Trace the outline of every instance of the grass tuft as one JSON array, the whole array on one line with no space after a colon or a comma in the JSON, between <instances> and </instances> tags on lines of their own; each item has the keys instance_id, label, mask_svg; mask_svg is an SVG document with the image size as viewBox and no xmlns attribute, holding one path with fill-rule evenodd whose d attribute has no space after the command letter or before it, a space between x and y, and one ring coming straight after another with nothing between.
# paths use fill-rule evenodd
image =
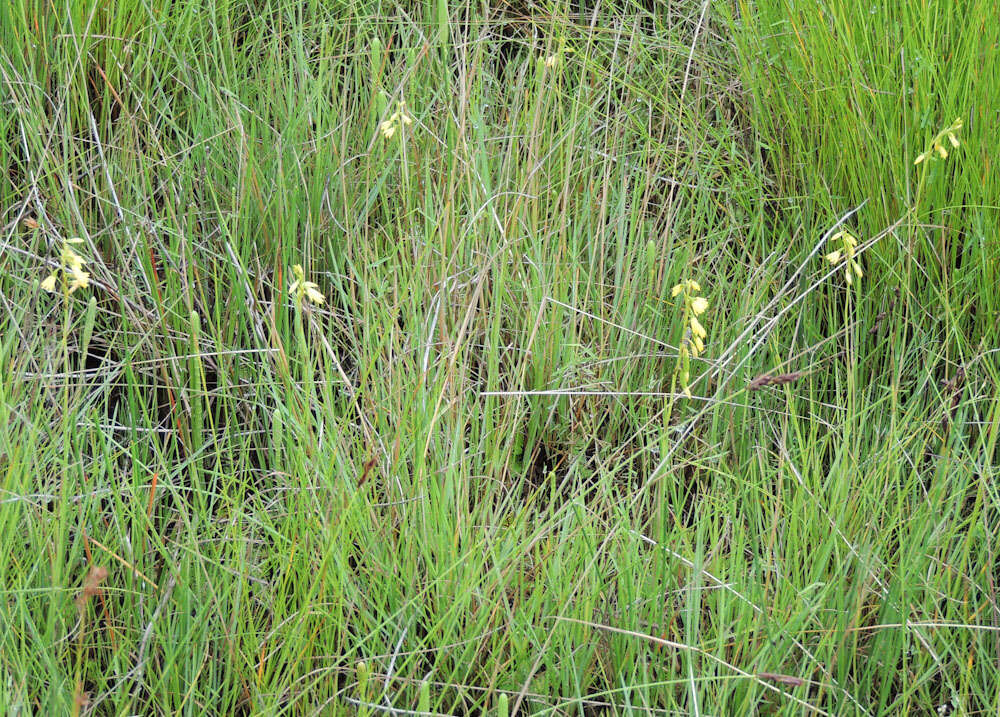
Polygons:
<instances>
[{"instance_id":1,"label":"grass tuft","mask_svg":"<svg viewBox=\"0 0 1000 717\"><path fill-rule=\"evenodd\" d=\"M784 0L470 3L432 0L138 2L13 0L0 5L0 639L0 712L7 714L946 714L996 713L1000 619L997 592L1000 293L994 98L1000 93L999 28L987 0L876 5Z\"/></svg>"}]
</instances>

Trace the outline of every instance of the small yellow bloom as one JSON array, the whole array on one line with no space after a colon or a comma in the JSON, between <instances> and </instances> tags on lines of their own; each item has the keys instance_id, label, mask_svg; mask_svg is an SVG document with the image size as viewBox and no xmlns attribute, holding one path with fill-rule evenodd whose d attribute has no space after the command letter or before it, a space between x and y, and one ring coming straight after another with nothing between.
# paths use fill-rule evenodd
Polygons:
<instances>
[{"instance_id":1,"label":"small yellow bloom","mask_svg":"<svg viewBox=\"0 0 1000 717\"><path fill-rule=\"evenodd\" d=\"M825 258L829 263L834 264L838 263L841 259L842 253L840 250L836 250L825 255Z\"/></svg>"},{"instance_id":2,"label":"small yellow bloom","mask_svg":"<svg viewBox=\"0 0 1000 717\"><path fill-rule=\"evenodd\" d=\"M841 231L831 237L829 241L834 242L832 241L840 240L848 247L856 247L859 240L850 233L846 231Z\"/></svg>"},{"instance_id":3,"label":"small yellow bloom","mask_svg":"<svg viewBox=\"0 0 1000 717\"><path fill-rule=\"evenodd\" d=\"M55 273L52 273L46 278L41 282L41 288L47 292L54 294L57 277Z\"/></svg>"},{"instance_id":4,"label":"small yellow bloom","mask_svg":"<svg viewBox=\"0 0 1000 717\"><path fill-rule=\"evenodd\" d=\"M678 284L673 286L671 290L671 297L676 298L681 292L684 288L684 284Z\"/></svg>"},{"instance_id":5,"label":"small yellow bloom","mask_svg":"<svg viewBox=\"0 0 1000 717\"><path fill-rule=\"evenodd\" d=\"M76 290L80 288L87 288L89 285L90 274L84 271L79 267L70 267L70 273L72 277L72 280L69 287L69 293L71 294Z\"/></svg>"},{"instance_id":6,"label":"small yellow bloom","mask_svg":"<svg viewBox=\"0 0 1000 717\"><path fill-rule=\"evenodd\" d=\"M383 137L388 140L392 138L395 134L397 129L394 123L388 120L385 120L380 125L380 130Z\"/></svg>"},{"instance_id":7,"label":"small yellow bloom","mask_svg":"<svg viewBox=\"0 0 1000 717\"><path fill-rule=\"evenodd\" d=\"M691 303L691 309L696 316L704 313L709 308L709 304L708 300L702 297L695 297Z\"/></svg>"},{"instance_id":8,"label":"small yellow bloom","mask_svg":"<svg viewBox=\"0 0 1000 717\"><path fill-rule=\"evenodd\" d=\"M290 293L297 293L301 283L304 279L304 271L302 265L296 264L292 266L292 271L296 279L291 285L289 289Z\"/></svg>"},{"instance_id":9,"label":"small yellow bloom","mask_svg":"<svg viewBox=\"0 0 1000 717\"><path fill-rule=\"evenodd\" d=\"M704 327L695 316L692 315L690 319L690 324L693 336L703 339L707 337L707 332Z\"/></svg>"},{"instance_id":10,"label":"small yellow bloom","mask_svg":"<svg viewBox=\"0 0 1000 717\"><path fill-rule=\"evenodd\" d=\"M552 69L558 66L559 62L559 56L555 54L549 56L544 58L544 66L549 69Z\"/></svg>"}]
</instances>

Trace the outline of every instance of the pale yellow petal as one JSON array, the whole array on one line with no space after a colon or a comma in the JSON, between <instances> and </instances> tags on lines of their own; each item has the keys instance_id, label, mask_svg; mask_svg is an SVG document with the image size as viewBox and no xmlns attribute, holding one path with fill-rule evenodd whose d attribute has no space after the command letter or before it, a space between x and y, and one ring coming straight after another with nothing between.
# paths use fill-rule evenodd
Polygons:
<instances>
[{"instance_id":1,"label":"pale yellow petal","mask_svg":"<svg viewBox=\"0 0 1000 717\"><path fill-rule=\"evenodd\" d=\"M709 307L709 303L707 299L702 297L697 297L692 301L691 306L692 310L695 315L699 315L705 312Z\"/></svg>"},{"instance_id":2,"label":"pale yellow petal","mask_svg":"<svg viewBox=\"0 0 1000 717\"><path fill-rule=\"evenodd\" d=\"M56 274L52 273L41 282L41 288L47 292L52 293L55 291L55 287L57 279Z\"/></svg>"},{"instance_id":3,"label":"pale yellow petal","mask_svg":"<svg viewBox=\"0 0 1000 717\"><path fill-rule=\"evenodd\" d=\"M307 298L315 304L321 304L324 302L324 298L323 294L318 291L314 286L306 286L306 294Z\"/></svg>"},{"instance_id":4,"label":"pale yellow petal","mask_svg":"<svg viewBox=\"0 0 1000 717\"><path fill-rule=\"evenodd\" d=\"M699 337L703 339L707 337L707 332L703 326L696 317L692 316L690 320L691 329L692 333L695 337Z\"/></svg>"}]
</instances>

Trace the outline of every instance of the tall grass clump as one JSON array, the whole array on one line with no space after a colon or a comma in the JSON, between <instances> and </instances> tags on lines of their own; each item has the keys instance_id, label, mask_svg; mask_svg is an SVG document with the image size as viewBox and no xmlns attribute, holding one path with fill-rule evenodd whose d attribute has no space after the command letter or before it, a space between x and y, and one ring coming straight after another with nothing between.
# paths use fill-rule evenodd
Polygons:
<instances>
[{"instance_id":1,"label":"tall grass clump","mask_svg":"<svg viewBox=\"0 0 1000 717\"><path fill-rule=\"evenodd\" d=\"M0 8L0 713L11 714L912 714L995 712L1000 623L996 592L998 367L995 133L997 31L987 2L859 8L848 2L569 2L178 0L171 2L11 0Z\"/></svg>"}]
</instances>

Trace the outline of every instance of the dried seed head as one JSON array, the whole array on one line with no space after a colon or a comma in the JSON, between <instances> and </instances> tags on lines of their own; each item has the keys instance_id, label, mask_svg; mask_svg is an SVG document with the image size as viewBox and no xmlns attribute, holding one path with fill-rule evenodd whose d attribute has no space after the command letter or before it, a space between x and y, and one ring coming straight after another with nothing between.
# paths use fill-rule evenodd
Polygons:
<instances>
[{"instance_id":1,"label":"dried seed head","mask_svg":"<svg viewBox=\"0 0 1000 717\"><path fill-rule=\"evenodd\" d=\"M100 585L108 576L108 569L102 566L92 566L89 571L84 581L83 587L76 600L79 607L83 608L92 596L100 595L101 590Z\"/></svg>"}]
</instances>

